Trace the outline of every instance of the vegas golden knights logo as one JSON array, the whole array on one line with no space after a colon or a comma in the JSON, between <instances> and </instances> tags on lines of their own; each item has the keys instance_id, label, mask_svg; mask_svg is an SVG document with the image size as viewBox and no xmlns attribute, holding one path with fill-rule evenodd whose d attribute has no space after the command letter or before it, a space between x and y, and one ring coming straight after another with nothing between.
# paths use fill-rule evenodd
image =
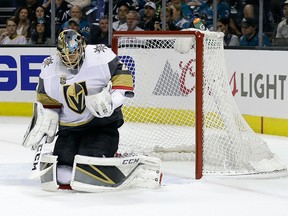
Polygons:
<instances>
[{"instance_id":1,"label":"vegas golden knights logo","mask_svg":"<svg viewBox=\"0 0 288 216\"><path fill-rule=\"evenodd\" d=\"M81 114L85 109L85 95L87 95L87 91L86 84L85 82L81 82L79 83L75 83L71 85L67 85L63 86L64 97L67 104L69 108L73 110L75 112Z\"/></svg>"}]
</instances>

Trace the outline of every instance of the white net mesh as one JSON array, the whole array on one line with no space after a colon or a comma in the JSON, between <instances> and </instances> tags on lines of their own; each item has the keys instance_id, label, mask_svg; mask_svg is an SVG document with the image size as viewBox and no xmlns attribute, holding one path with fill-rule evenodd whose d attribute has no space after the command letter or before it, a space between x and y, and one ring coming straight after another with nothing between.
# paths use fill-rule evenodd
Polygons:
<instances>
[{"instance_id":1,"label":"white net mesh","mask_svg":"<svg viewBox=\"0 0 288 216\"><path fill-rule=\"evenodd\" d=\"M155 37L131 35L120 37L118 41L118 55L126 66L130 69L134 77L135 97L129 100L123 108L125 123L120 129L120 138L119 153L136 153L157 155L167 159L192 159L195 147L195 81L196 67L195 63L197 55L194 47L199 46L193 43L189 52L185 54L180 54L174 50L175 37L167 35ZM223 36L217 33L208 32L204 34L203 51L203 151L203 174L222 174L226 175L281 172L287 169L272 153L265 142L258 137L247 124L239 112L232 95L227 79L223 45ZM169 157L162 156L169 155Z\"/></svg>"}]
</instances>

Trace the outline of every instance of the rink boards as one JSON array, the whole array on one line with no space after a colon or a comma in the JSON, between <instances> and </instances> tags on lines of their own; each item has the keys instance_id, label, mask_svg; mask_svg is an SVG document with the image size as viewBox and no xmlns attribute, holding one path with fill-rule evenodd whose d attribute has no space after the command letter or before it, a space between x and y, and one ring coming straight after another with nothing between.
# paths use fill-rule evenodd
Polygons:
<instances>
[{"instance_id":1,"label":"rink boards","mask_svg":"<svg viewBox=\"0 0 288 216\"><path fill-rule=\"evenodd\" d=\"M286 107L288 107L288 86L287 71L285 65L286 60L288 56L287 51L251 50L225 50L225 57L231 91L240 110L251 127L257 132L267 134L283 135L288 136L288 113ZM31 116L32 112L32 103L35 99L35 91L37 84L41 63L45 57L55 53L55 48L41 47L42 48L34 47L11 47L9 48L1 47L0 60L0 115L7 116ZM18 53L21 48L21 54Z\"/></svg>"}]
</instances>

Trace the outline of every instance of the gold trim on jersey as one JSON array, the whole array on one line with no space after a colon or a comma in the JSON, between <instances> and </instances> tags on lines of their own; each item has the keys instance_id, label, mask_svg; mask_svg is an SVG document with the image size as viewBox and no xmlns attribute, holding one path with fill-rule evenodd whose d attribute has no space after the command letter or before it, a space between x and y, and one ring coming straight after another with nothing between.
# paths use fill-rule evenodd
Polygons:
<instances>
[{"instance_id":1,"label":"gold trim on jersey","mask_svg":"<svg viewBox=\"0 0 288 216\"><path fill-rule=\"evenodd\" d=\"M130 74L121 74L119 75L113 76L111 80L112 80L112 86L117 88L117 86L122 87L124 88L122 89L130 89L132 88L133 90L133 80Z\"/></svg>"},{"instance_id":2,"label":"gold trim on jersey","mask_svg":"<svg viewBox=\"0 0 288 216\"><path fill-rule=\"evenodd\" d=\"M37 93L37 101L41 103L41 105L42 103L44 107L47 106L52 106L56 107L60 106L61 108L62 104L61 103L54 99L48 96L47 94Z\"/></svg>"},{"instance_id":3,"label":"gold trim on jersey","mask_svg":"<svg viewBox=\"0 0 288 216\"><path fill-rule=\"evenodd\" d=\"M86 124L93 120L95 118L91 118L93 119L90 119L86 121L79 122L75 123L70 123L60 122L59 124L62 126L69 126L70 127L71 126L72 127L85 125Z\"/></svg>"}]
</instances>

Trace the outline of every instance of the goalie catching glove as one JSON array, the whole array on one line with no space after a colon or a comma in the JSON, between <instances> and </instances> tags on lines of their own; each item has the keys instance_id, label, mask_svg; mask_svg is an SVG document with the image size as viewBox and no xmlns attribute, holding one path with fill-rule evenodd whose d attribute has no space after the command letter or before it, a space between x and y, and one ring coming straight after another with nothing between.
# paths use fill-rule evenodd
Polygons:
<instances>
[{"instance_id":1,"label":"goalie catching glove","mask_svg":"<svg viewBox=\"0 0 288 216\"><path fill-rule=\"evenodd\" d=\"M90 111L93 115L99 118L107 117L111 116L114 110L113 107L112 99L110 91L111 91L112 85L111 81L110 81L107 86L101 92L97 94L86 96L85 97L85 102L86 106Z\"/></svg>"},{"instance_id":2,"label":"goalie catching glove","mask_svg":"<svg viewBox=\"0 0 288 216\"><path fill-rule=\"evenodd\" d=\"M57 128L58 127L59 117L58 113L56 111L49 109L44 109L42 105L40 103L36 103L34 107L34 115L30 124L23 139L22 144L25 147L29 147L33 150L37 149L38 146L42 138L46 135L47 135L47 143L52 143L55 137Z\"/></svg>"}]
</instances>

